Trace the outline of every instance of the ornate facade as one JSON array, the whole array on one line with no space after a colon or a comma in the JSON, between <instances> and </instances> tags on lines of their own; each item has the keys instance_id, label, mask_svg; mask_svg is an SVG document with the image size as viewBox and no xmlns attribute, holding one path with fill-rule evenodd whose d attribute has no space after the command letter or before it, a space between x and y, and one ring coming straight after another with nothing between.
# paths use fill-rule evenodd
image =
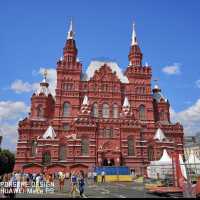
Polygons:
<instances>
[{"instance_id":1,"label":"ornate facade","mask_svg":"<svg viewBox=\"0 0 200 200\"><path fill-rule=\"evenodd\" d=\"M129 64L123 73L116 62L108 62L92 61L84 74L82 69L82 65L77 56L78 52L71 22L63 52L63 56L57 63L57 80L56 93L55 98L48 89L49 85L45 74L44 79L40 84L39 88L33 95L31 99L31 111L28 117L19 122L18 137L15 170L36 171L46 170L50 172L61 171L69 172L76 169L82 169L86 171L92 170L94 166L123 165L135 170L139 174L143 173L150 160L154 160L160 158L164 148L170 153L176 151L183 154L183 127L178 123L175 124L171 123L169 110L170 106L169 101L162 95L161 90L157 85L151 90L152 67L147 65L143 66L142 61L143 55L137 41L135 29L133 25L132 39L129 56Z\"/></svg>"}]
</instances>

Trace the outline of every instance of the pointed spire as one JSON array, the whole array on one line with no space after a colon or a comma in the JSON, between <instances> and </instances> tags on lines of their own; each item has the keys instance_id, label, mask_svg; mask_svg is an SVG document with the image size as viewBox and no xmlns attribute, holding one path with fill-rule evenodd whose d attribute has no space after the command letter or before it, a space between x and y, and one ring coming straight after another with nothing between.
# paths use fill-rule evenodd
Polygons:
<instances>
[{"instance_id":1,"label":"pointed spire","mask_svg":"<svg viewBox=\"0 0 200 200\"><path fill-rule=\"evenodd\" d=\"M133 21L133 25L132 36L132 40L131 45L134 46L132 45L137 45L138 43L137 44L136 32L135 28L135 24Z\"/></svg>"},{"instance_id":2,"label":"pointed spire","mask_svg":"<svg viewBox=\"0 0 200 200\"><path fill-rule=\"evenodd\" d=\"M39 88L36 90L35 94L39 96L41 93L45 95L45 96L49 96L47 95L51 94L49 89L48 86L49 88L49 83L47 81L47 73L48 75L47 69L44 69L43 75L43 79L41 83L40 84Z\"/></svg>"},{"instance_id":3,"label":"pointed spire","mask_svg":"<svg viewBox=\"0 0 200 200\"><path fill-rule=\"evenodd\" d=\"M155 84L153 90L152 89L153 93L155 93L161 92L161 90L158 84L158 79L154 79Z\"/></svg>"},{"instance_id":4,"label":"pointed spire","mask_svg":"<svg viewBox=\"0 0 200 200\"><path fill-rule=\"evenodd\" d=\"M55 139L56 138L56 134L52 126L49 126L47 130L45 132L42 137L44 139Z\"/></svg>"},{"instance_id":5,"label":"pointed spire","mask_svg":"<svg viewBox=\"0 0 200 200\"><path fill-rule=\"evenodd\" d=\"M129 54L129 61L131 61L132 66L135 67L141 67L142 65L142 59L143 55L142 54L139 46L137 41L135 27L135 23L133 23L132 37L131 42L131 46Z\"/></svg>"},{"instance_id":6,"label":"pointed spire","mask_svg":"<svg viewBox=\"0 0 200 200\"><path fill-rule=\"evenodd\" d=\"M125 97L124 100L123 107L130 107L130 104L127 97Z\"/></svg>"},{"instance_id":7,"label":"pointed spire","mask_svg":"<svg viewBox=\"0 0 200 200\"><path fill-rule=\"evenodd\" d=\"M63 48L63 52L64 58L63 59L67 62L74 63L76 62L76 58L78 51L76 47L75 37L74 39L74 37L75 33L73 29L73 25L72 20L70 21L69 30L67 36L67 38L64 49Z\"/></svg>"},{"instance_id":8,"label":"pointed spire","mask_svg":"<svg viewBox=\"0 0 200 200\"><path fill-rule=\"evenodd\" d=\"M161 143L165 138L166 140L166 136L165 136L163 131L159 128L158 128L154 137L155 141L157 138Z\"/></svg>"},{"instance_id":9,"label":"pointed spire","mask_svg":"<svg viewBox=\"0 0 200 200\"><path fill-rule=\"evenodd\" d=\"M63 57L61 56L59 60L62 61L63 61Z\"/></svg>"},{"instance_id":10,"label":"pointed spire","mask_svg":"<svg viewBox=\"0 0 200 200\"><path fill-rule=\"evenodd\" d=\"M68 34L67 37L67 39L74 39L74 36L75 34L73 30L73 23L71 18Z\"/></svg>"},{"instance_id":11,"label":"pointed spire","mask_svg":"<svg viewBox=\"0 0 200 200\"><path fill-rule=\"evenodd\" d=\"M88 96L86 94L84 97L83 103L81 104L85 105L89 105Z\"/></svg>"},{"instance_id":12,"label":"pointed spire","mask_svg":"<svg viewBox=\"0 0 200 200\"><path fill-rule=\"evenodd\" d=\"M47 69L44 69L43 78L44 78L42 82L45 83L47 82L47 73L48 75Z\"/></svg>"}]
</instances>

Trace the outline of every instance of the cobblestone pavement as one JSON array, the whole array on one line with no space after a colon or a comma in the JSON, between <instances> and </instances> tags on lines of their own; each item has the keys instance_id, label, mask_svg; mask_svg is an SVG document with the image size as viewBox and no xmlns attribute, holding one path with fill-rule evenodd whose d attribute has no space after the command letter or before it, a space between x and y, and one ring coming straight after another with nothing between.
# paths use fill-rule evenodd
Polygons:
<instances>
[{"instance_id":1,"label":"cobblestone pavement","mask_svg":"<svg viewBox=\"0 0 200 200\"><path fill-rule=\"evenodd\" d=\"M122 182L118 183L106 183L100 184L102 183L95 184L90 180L88 180L86 184L85 189L84 198L135 198L159 198L161 197L152 194L148 194L146 190L144 188L142 184L136 183L131 182L127 183ZM52 198L69 198L71 197L70 190L70 186L69 179L65 181L64 191L60 192L59 190L58 183L59 182L55 181L55 192L52 194L17 194L16 198L22 198L20 197L27 198L33 197L36 198L47 198L45 197ZM79 198L79 194L77 193L75 198Z\"/></svg>"}]
</instances>

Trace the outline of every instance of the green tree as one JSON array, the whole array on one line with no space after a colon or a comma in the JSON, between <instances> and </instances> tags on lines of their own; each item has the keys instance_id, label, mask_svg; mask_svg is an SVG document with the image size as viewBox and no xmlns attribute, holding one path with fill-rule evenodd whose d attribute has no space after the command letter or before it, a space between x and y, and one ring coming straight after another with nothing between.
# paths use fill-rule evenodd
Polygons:
<instances>
[{"instance_id":1,"label":"green tree","mask_svg":"<svg viewBox=\"0 0 200 200\"><path fill-rule=\"evenodd\" d=\"M15 161L15 155L11 152L9 150L5 149L4 150L0 149L0 175L7 173L8 173L12 172L14 167Z\"/></svg>"}]
</instances>

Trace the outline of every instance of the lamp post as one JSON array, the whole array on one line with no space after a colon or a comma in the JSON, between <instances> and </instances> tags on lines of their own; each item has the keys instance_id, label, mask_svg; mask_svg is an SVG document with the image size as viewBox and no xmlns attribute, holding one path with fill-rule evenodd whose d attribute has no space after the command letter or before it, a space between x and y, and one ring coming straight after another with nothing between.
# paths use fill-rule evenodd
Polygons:
<instances>
[{"instance_id":1,"label":"lamp post","mask_svg":"<svg viewBox=\"0 0 200 200\"><path fill-rule=\"evenodd\" d=\"M120 158L118 156L116 160L118 164L117 165L117 179L119 182L119 170Z\"/></svg>"}]
</instances>

